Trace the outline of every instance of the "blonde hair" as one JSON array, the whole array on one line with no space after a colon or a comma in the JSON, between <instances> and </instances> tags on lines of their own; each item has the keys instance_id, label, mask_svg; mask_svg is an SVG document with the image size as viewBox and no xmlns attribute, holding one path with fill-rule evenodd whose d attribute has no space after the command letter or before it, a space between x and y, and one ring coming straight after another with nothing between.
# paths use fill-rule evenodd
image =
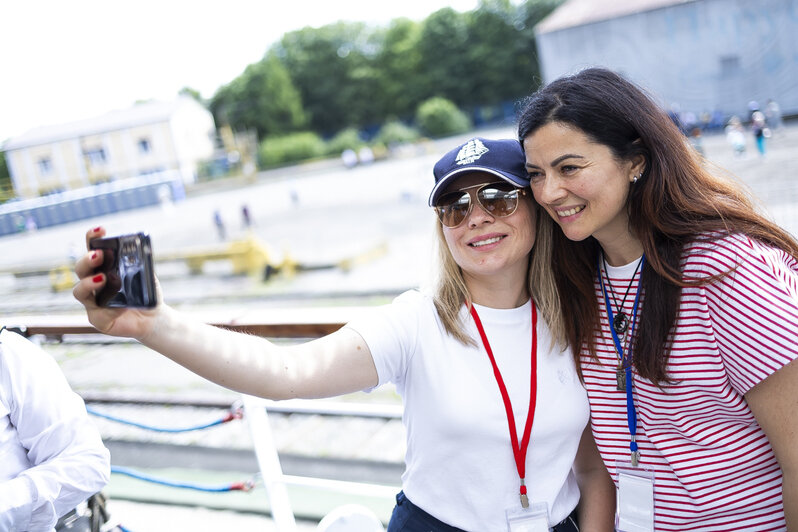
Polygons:
<instances>
[{"instance_id":1,"label":"blonde hair","mask_svg":"<svg viewBox=\"0 0 798 532\"><path fill-rule=\"evenodd\" d=\"M554 222L547 214L542 212L535 202L531 201L531 205L535 212L536 224L535 242L531 251L528 273L528 288L541 316L548 324L554 343L564 345L565 336L560 307L559 299L551 264ZM436 225L436 244L439 268L434 290L433 300L437 312L446 331L453 337L465 345L476 345L475 340L466 333L460 315L461 309L464 304L469 308L472 302L461 269L454 259L446 242L442 226L439 221Z\"/></svg>"}]
</instances>

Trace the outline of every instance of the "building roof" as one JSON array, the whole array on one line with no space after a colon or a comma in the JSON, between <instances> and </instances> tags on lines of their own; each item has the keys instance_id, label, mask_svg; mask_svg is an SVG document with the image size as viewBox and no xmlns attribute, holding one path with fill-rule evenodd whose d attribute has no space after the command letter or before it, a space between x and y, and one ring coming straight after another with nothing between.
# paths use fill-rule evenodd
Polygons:
<instances>
[{"instance_id":1,"label":"building roof","mask_svg":"<svg viewBox=\"0 0 798 532\"><path fill-rule=\"evenodd\" d=\"M62 124L37 127L15 137L9 138L1 148L6 151L55 142L78 137L100 134L112 131L149 124L168 121L181 106L192 105L200 106L199 102L188 96L181 96L171 101L150 101L137 104L125 109L111 111L100 116Z\"/></svg>"},{"instance_id":2,"label":"building roof","mask_svg":"<svg viewBox=\"0 0 798 532\"><path fill-rule=\"evenodd\" d=\"M536 27L537 33L541 34L611 19L665 7L693 2L697 0L627 0L623 1L613 0L567 0L547 17L542 20Z\"/></svg>"}]
</instances>

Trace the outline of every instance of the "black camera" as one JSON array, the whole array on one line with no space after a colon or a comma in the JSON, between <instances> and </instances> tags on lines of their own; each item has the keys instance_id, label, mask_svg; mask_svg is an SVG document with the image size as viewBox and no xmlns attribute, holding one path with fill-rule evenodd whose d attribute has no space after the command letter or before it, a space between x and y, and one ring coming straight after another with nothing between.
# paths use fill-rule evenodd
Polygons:
<instances>
[{"instance_id":1,"label":"black camera","mask_svg":"<svg viewBox=\"0 0 798 532\"><path fill-rule=\"evenodd\" d=\"M138 307L151 308L157 305L151 243L149 236L143 233L132 234L91 240L88 245L92 249L101 249L103 253L103 264L95 269L95 273L104 273L106 277L106 284L96 295L95 299L98 306L109 307Z\"/></svg>"}]
</instances>

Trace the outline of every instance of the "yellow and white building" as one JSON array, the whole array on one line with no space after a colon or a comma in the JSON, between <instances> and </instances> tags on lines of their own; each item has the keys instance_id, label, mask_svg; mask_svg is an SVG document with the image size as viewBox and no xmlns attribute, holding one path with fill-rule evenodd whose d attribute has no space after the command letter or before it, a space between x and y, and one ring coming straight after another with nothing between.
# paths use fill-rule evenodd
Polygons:
<instances>
[{"instance_id":1,"label":"yellow and white building","mask_svg":"<svg viewBox=\"0 0 798 532\"><path fill-rule=\"evenodd\" d=\"M186 184L196 180L199 163L213 157L216 132L212 114L196 100L187 96L181 96L172 102L154 101L137 104L130 108L111 112L95 118L60 125L40 127L8 140L3 146L15 194L20 198L28 198L105 182L174 170L178 171Z\"/></svg>"}]
</instances>

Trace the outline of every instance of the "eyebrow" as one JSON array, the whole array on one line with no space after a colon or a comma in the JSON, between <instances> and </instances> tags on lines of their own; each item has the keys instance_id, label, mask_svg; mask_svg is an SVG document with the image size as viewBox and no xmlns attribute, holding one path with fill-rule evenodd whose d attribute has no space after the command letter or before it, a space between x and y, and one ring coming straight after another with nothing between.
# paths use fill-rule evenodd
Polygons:
<instances>
[{"instance_id":1,"label":"eyebrow","mask_svg":"<svg viewBox=\"0 0 798 532\"><path fill-rule=\"evenodd\" d=\"M564 160L571 158L583 159L584 157L574 154L566 154L557 158L551 162L551 166L555 166Z\"/></svg>"},{"instance_id":2,"label":"eyebrow","mask_svg":"<svg viewBox=\"0 0 798 532\"><path fill-rule=\"evenodd\" d=\"M550 163L550 166L555 166L561 162L569 158L584 159L584 157L579 155L573 154L566 154L557 158ZM528 162L524 164L526 168L540 168L536 165Z\"/></svg>"}]
</instances>

